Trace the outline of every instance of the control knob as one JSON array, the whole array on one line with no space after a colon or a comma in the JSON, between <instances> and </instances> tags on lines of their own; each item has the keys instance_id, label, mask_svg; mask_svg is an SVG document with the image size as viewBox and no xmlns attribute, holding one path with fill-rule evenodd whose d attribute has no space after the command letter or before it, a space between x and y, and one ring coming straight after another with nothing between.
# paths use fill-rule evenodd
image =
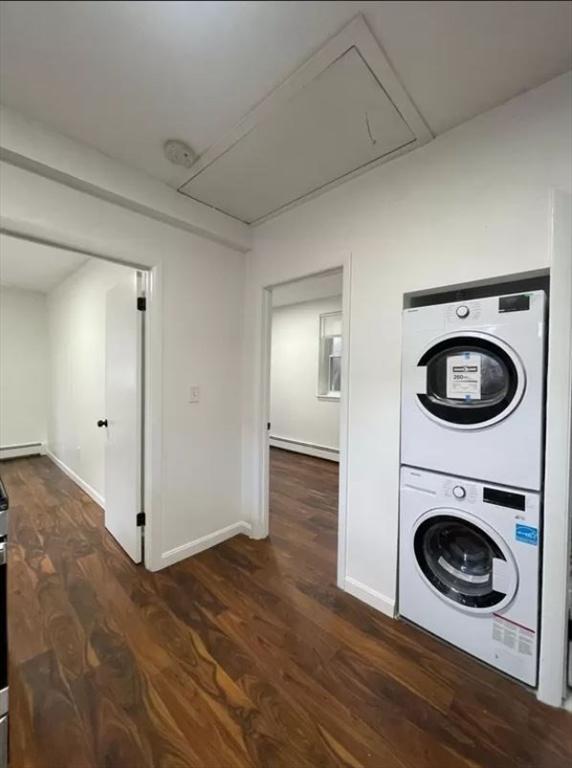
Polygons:
<instances>
[{"instance_id":1,"label":"control knob","mask_svg":"<svg viewBox=\"0 0 572 768\"><path fill-rule=\"evenodd\" d=\"M461 319L465 319L470 313L469 307L465 305L461 305L457 307L456 311L456 315Z\"/></svg>"}]
</instances>

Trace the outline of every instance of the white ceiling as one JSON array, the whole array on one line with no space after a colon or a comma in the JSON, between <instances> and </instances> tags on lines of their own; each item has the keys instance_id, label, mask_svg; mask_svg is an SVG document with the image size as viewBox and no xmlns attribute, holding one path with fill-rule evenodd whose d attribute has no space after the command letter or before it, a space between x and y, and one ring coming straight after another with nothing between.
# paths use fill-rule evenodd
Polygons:
<instances>
[{"instance_id":1,"label":"white ceiling","mask_svg":"<svg viewBox=\"0 0 572 768\"><path fill-rule=\"evenodd\" d=\"M241 118L357 13L362 12L412 99L434 133L441 132L571 68L572 5L568 2L159 2L42 2L1 2L0 14L0 101L43 123L171 184L178 185L188 178L188 171L171 166L162 156L162 141L174 137L185 139L199 154L226 134Z\"/></svg>"},{"instance_id":2,"label":"white ceiling","mask_svg":"<svg viewBox=\"0 0 572 768\"><path fill-rule=\"evenodd\" d=\"M90 258L84 255L63 250L57 248L15 238L0 234L0 284L5 286L48 293Z\"/></svg>"}]
</instances>

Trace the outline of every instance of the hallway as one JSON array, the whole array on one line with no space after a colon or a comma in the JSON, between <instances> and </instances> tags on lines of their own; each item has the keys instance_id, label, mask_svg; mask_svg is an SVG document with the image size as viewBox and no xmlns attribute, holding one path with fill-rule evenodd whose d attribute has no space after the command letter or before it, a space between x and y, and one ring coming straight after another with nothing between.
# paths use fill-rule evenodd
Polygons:
<instances>
[{"instance_id":1,"label":"hallway","mask_svg":"<svg viewBox=\"0 0 572 768\"><path fill-rule=\"evenodd\" d=\"M11 499L11 537L9 567L11 741L13 768L270 768L363 767L376 768L517 768L565 768L572 757L572 736L567 713L541 706L527 690L406 624L392 621L335 588L337 464L273 449L272 453L271 534L266 542L239 537L154 575L132 564L104 529L102 510L45 457L2 462L0 469Z\"/></svg>"}]
</instances>

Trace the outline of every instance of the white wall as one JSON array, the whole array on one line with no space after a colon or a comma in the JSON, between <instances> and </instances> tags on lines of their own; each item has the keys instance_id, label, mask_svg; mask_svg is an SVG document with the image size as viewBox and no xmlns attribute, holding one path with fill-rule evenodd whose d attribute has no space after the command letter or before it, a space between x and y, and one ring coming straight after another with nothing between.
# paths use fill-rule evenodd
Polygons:
<instances>
[{"instance_id":1,"label":"white wall","mask_svg":"<svg viewBox=\"0 0 572 768\"><path fill-rule=\"evenodd\" d=\"M341 311L341 296L274 308L272 320L271 381L271 436L337 450L339 446L339 401L335 399L325 400L317 397L319 352L320 314Z\"/></svg>"},{"instance_id":2,"label":"white wall","mask_svg":"<svg viewBox=\"0 0 572 768\"><path fill-rule=\"evenodd\" d=\"M546 267L550 265L550 188L571 189L572 80L569 73L439 137L427 146L371 172L256 228L255 247L249 258L246 294L246 338L250 341L244 368L245 399L249 402L244 421L244 501L246 510L255 510L254 523L259 527L262 504L258 450L263 426L259 403L263 400L261 367L262 347L262 287L341 265L351 255L348 470L346 536L346 571L342 586L380 608L392 613L396 594L397 554L401 325L402 293Z\"/></svg>"},{"instance_id":3,"label":"white wall","mask_svg":"<svg viewBox=\"0 0 572 768\"><path fill-rule=\"evenodd\" d=\"M98 259L91 259L48 294L47 301L48 310L50 403L48 414L48 450L103 499L105 495L104 462L106 431L97 427L97 420L105 417L105 355L106 292L118 282L135 276L135 270Z\"/></svg>"},{"instance_id":4,"label":"white wall","mask_svg":"<svg viewBox=\"0 0 572 768\"><path fill-rule=\"evenodd\" d=\"M0 289L0 448L28 443L46 443L47 423L48 370L47 365L47 325L46 296L41 293L2 285ZM0 456L9 456L8 452L2 451Z\"/></svg>"},{"instance_id":5,"label":"white wall","mask_svg":"<svg viewBox=\"0 0 572 768\"><path fill-rule=\"evenodd\" d=\"M242 522L241 493L241 429L240 382L244 256L229 248L77 190L56 181L4 162L0 168L0 221L5 228L153 269L153 297L149 314L152 318L149 402L153 403L154 422L148 425L151 457L150 478L152 485L146 538L147 566L156 569L183 558L220 538L249 528ZM201 386L201 403L189 405L189 385Z\"/></svg>"}]
</instances>

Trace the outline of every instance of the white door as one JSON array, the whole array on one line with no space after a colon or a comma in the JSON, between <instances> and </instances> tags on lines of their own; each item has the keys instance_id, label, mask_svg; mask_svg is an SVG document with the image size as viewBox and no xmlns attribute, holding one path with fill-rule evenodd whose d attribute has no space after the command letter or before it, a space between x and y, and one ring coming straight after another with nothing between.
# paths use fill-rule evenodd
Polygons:
<instances>
[{"instance_id":1,"label":"white door","mask_svg":"<svg viewBox=\"0 0 572 768\"><path fill-rule=\"evenodd\" d=\"M105 390L106 412L105 416L107 436L105 454L105 526L136 564L142 561L141 529L138 525L137 515L142 511L142 465L142 326L144 313L137 309L138 277L134 272L132 277L118 284L108 291L106 303L106 359Z\"/></svg>"}]
</instances>

